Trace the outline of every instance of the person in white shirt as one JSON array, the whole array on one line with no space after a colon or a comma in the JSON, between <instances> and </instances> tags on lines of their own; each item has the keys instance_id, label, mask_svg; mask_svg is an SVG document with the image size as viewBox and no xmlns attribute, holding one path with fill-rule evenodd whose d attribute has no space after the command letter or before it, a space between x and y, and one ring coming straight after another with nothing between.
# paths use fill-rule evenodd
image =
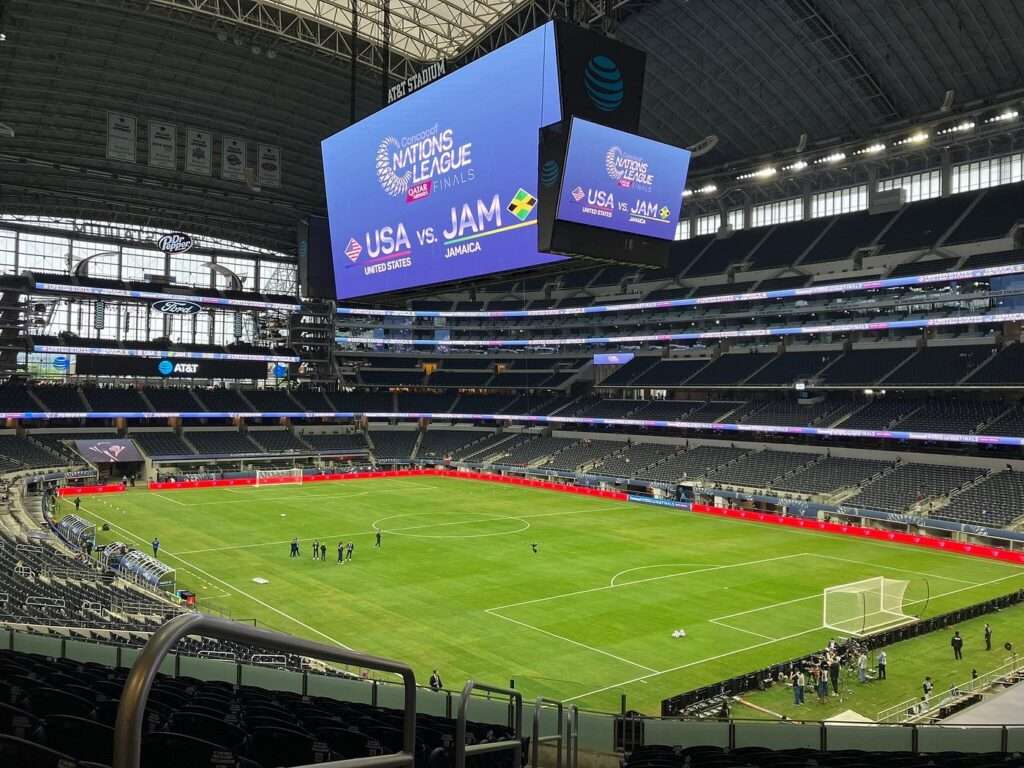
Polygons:
<instances>
[{"instance_id":1,"label":"person in white shirt","mask_svg":"<svg viewBox=\"0 0 1024 768\"><path fill-rule=\"evenodd\" d=\"M887 655L884 649L880 651L880 652L877 658L877 665L878 671L877 680L883 680L887 679Z\"/></svg>"}]
</instances>

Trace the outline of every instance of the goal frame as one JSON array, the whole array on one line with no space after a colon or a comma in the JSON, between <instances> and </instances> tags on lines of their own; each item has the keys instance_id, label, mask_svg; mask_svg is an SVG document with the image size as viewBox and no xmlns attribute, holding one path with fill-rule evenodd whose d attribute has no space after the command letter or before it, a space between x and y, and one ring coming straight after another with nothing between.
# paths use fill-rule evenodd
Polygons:
<instances>
[{"instance_id":1,"label":"goal frame","mask_svg":"<svg viewBox=\"0 0 1024 768\"><path fill-rule=\"evenodd\" d=\"M863 637L879 632L914 622L918 618L903 611L903 597L910 584L909 580L893 579L881 576L851 582L827 587L823 590L822 627L855 637ZM859 617L851 616L850 620L837 623L830 621L829 612L829 594L847 594L861 597L860 628L841 626L855 620ZM878 609L869 612L867 604L863 597L874 590L878 596ZM886 607L887 587L890 599L895 597L894 590L899 590L899 606L897 611ZM870 622L869 618L876 616L883 620Z\"/></svg>"},{"instance_id":2,"label":"goal frame","mask_svg":"<svg viewBox=\"0 0 1024 768\"><path fill-rule=\"evenodd\" d=\"M256 470L255 485L257 487L268 485L295 484L303 485L303 470L299 468L284 469Z\"/></svg>"}]
</instances>

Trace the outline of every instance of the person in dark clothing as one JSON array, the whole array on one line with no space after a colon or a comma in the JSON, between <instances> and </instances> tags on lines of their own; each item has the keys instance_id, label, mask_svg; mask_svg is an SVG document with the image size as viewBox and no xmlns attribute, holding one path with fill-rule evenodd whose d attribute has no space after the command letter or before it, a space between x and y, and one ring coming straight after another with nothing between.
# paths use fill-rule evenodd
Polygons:
<instances>
[{"instance_id":1,"label":"person in dark clothing","mask_svg":"<svg viewBox=\"0 0 1024 768\"><path fill-rule=\"evenodd\" d=\"M293 538L291 544L290 553L290 557L294 558L299 556L299 543L297 538Z\"/></svg>"},{"instance_id":2,"label":"person in dark clothing","mask_svg":"<svg viewBox=\"0 0 1024 768\"><path fill-rule=\"evenodd\" d=\"M962 652L963 640L960 635L959 631L955 631L954 635L951 640L951 646L953 649L955 660L962 660Z\"/></svg>"},{"instance_id":3,"label":"person in dark clothing","mask_svg":"<svg viewBox=\"0 0 1024 768\"><path fill-rule=\"evenodd\" d=\"M345 546L344 542L339 542L337 546L337 564L343 564L344 562Z\"/></svg>"},{"instance_id":4,"label":"person in dark clothing","mask_svg":"<svg viewBox=\"0 0 1024 768\"><path fill-rule=\"evenodd\" d=\"M74 501L74 504L76 512L80 511L81 499L77 495Z\"/></svg>"},{"instance_id":5,"label":"person in dark clothing","mask_svg":"<svg viewBox=\"0 0 1024 768\"><path fill-rule=\"evenodd\" d=\"M320 560L326 562L327 547L325 543L321 543L320 548Z\"/></svg>"},{"instance_id":6,"label":"person in dark clothing","mask_svg":"<svg viewBox=\"0 0 1024 768\"><path fill-rule=\"evenodd\" d=\"M382 548L382 533L380 529L376 529L375 534L375 548Z\"/></svg>"},{"instance_id":7,"label":"person in dark clothing","mask_svg":"<svg viewBox=\"0 0 1024 768\"><path fill-rule=\"evenodd\" d=\"M984 634L985 646L987 651L992 651L992 629L989 623L986 623L984 627Z\"/></svg>"},{"instance_id":8,"label":"person in dark clothing","mask_svg":"<svg viewBox=\"0 0 1024 768\"><path fill-rule=\"evenodd\" d=\"M833 655L830 660L829 665L829 676L834 696L839 694L840 663L838 659L839 658Z\"/></svg>"},{"instance_id":9,"label":"person in dark clothing","mask_svg":"<svg viewBox=\"0 0 1024 768\"><path fill-rule=\"evenodd\" d=\"M354 542L350 541L347 545L346 550L346 560L351 561L353 557L354 547Z\"/></svg>"},{"instance_id":10,"label":"person in dark clothing","mask_svg":"<svg viewBox=\"0 0 1024 768\"><path fill-rule=\"evenodd\" d=\"M319 546L319 540L314 540L313 547L312 556L314 560L318 559L320 551Z\"/></svg>"},{"instance_id":11,"label":"person in dark clothing","mask_svg":"<svg viewBox=\"0 0 1024 768\"><path fill-rule=\"evenodd\" d=\"M152 542L153 556L155 559L158 555L158 553L160 546L160 541L158 537L155 537Z\"/></svg>"},{"instance_id":12,"label":"person in dark clothing","mask_svg":"<svg viewBox=\"0 0 1024 768\"><path fill-rule=\"evenodd\" d=\"M434 669L432 674L430 678L429 684L432 690L437 691L441 690L443 686L443 683L436 669Z\"/></svg>"}]
</instances>

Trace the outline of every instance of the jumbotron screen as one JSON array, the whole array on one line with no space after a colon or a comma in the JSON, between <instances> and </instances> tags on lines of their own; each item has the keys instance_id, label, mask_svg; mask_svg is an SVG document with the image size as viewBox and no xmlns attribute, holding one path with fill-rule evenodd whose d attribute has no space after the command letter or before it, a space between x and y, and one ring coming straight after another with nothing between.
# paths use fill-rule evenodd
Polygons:
<instances>
[{"instance_id":1,"label":"jumbotron screen","mask_svg":"<svg viewBox=\"0 0 1024 768\"><path fill-rule=\"evenodd\" d=\"M673 239L680 212L691 153L685 150L574 117L571 127L556 218L566 221L667 240Z\"/></svg>"},{"instance_id":2,"label":"jumbotron screen","mask_svg":"<svg viewBox=\"0 0 1024 768\"><path fill-rule=\"evenodd\" d=\"M544 25L323 141L322 148L337 298L346 299L560 261L565 257L539 252L537 232L538 129L562 119L553 24Z\"/></svg>"}]
</instances>

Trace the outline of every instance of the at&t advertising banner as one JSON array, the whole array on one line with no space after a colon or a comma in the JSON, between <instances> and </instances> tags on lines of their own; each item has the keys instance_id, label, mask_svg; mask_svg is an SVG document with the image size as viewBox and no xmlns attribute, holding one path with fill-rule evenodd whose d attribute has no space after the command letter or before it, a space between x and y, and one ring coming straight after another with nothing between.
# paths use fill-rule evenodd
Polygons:
<instances>
[{"instance_id":1,"label":"at&t advertising banner","mask_svg":"<svg viewBox=\"0 0 1024 768\"><path fill-rule=\"evenodd\" d=\"M563 257L538 252L537 227L538 129L562 119L553 24L548 24L469 64L324 141L322 146L337 297L345 299L558 261Z\"/></svg>"},{"instance_id":2,"label":"at&t advertising banner","mask_svg":"<svg viewBox=\"0 0 1024 768\"><path fill-rule=\"evenodd\" d=\"M557 214L558 219L672 241L681 207L691 152L580 119L573 119L565 163Z\"/></svg>"}]
</instances>

